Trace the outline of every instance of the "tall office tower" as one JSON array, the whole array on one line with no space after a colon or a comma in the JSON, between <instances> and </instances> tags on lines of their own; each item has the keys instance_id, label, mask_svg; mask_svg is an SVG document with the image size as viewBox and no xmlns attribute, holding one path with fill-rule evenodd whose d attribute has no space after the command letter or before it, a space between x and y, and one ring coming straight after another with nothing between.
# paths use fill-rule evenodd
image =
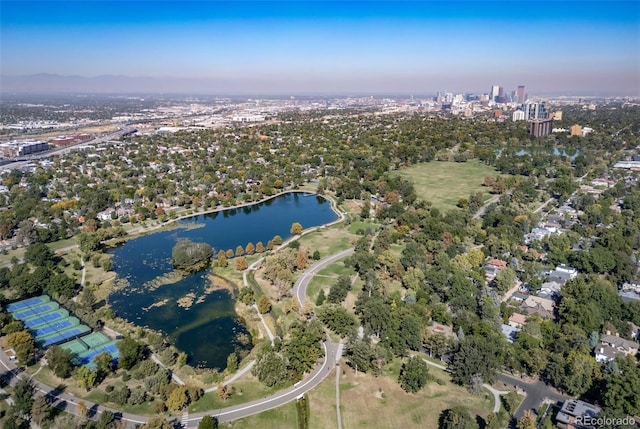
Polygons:
<instances>
[{"instance_id":1,"label":"tall office tower","mask_svg":"<svg viewBox=\"0 0 640 429\"><path fill-rule=\"evenodd\" d=\"M496 85L493 85L491 88L490 96L490 100L493 101L500 95L500 86Z\"/></svg>"},{"instance_id":2,"label":"tall office tower","mask_svg":"<svg viewBox=\"0 0 640 429\"><path fill-rule=\"evenodd\" d=\"M547 111L544 103L525 103L522 108L525 114L525 120L542 119L549 119L549 114Z\"/></svg>"},{"instance_id":3,"label":"tall office tower","mask_svg":"<svg viewBox=\"0 0 640 429\"><path fill-rule=\"evenodd\" d=\"M522 86L518 86L516 92L517 99L516 101L521 104L525 102L525 86L521 85Z\"/></svg>"}]
</instances>

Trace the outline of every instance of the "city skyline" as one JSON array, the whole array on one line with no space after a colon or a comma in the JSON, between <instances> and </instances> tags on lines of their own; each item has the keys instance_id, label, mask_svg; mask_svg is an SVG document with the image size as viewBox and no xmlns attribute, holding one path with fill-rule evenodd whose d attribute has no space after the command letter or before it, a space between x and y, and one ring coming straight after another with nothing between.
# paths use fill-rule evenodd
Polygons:
<instances>
[{"instance_id":1,"label":"city skyline","mask_svg":"<svg viewBox=\"0 0 640 429\"><path fill-rule=\"evenodd\" d=\"M82 88L72 81L92 82L106 93L139 87L149 92L254 93L274 94L333 93L430 93L440 91L487 93L492 85L502 86L507 94L524 84L528 93L571 93L625 95L640 95L640 5L636 2L321 2L48 2L25 2L1 1L1 90L5 92L35 85L33 75L47 74L49 80Z\"/></svg>"}]
</instances>

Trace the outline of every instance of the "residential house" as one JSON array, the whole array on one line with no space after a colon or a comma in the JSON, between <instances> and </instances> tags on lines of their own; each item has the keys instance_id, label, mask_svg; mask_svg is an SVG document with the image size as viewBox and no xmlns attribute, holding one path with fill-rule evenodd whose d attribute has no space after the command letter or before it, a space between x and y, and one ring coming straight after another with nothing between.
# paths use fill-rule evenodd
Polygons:
<instances>
[{"instance_id":1,"label":"residential house","mask_svg":"<svg viewBox=\"0 0 640 429\"><path fill-rule=\"evenodd\" d=\"M508 321L508 325L509 325L515 328L521 328L526 324L527 320L527 316L519 313L514 313L509 317Z\"/></svg>"},{"instance_id":2,"label":"residential house","mask_svg":"<svg viewBox=\"0 0 640 429\"><path fill-rule=\"evenodd\" d=\"M618 356L635 356L638 352L640 346L637 342L625 339L615 335L606 334L601 337L601 344L596 347L595 352L595 357L598 362L608 362L614 360Z\"/></svg>"},{"instance_id":3,"label":"residential house","mask_svg":"<svg viewBox=\"0 0 640 429\"><path fill-rule=\"evenodd\" d=\"M551 299L530 295L521 303L520 309L524 311L528 314L536 314L540 315L544 319L551 318L555 317L554 316L555 301Z\"/></svg>"},{"instance_id":4,"label":"residential house","mask_svg":"<svg viewBox=\"0 0 640 429\"><path fill-rule=\"evenodd\" d=\"M601 412L601 408L591 404L579 400L571 399L565 401L562 406L556 417L557 422L559 423L558 427L565 428L590 429L596 426L592 420L597 418L597 417Z\"/></svg>"},{"instance_id":5,"label":"residential house","mask_svg":"<svg viewBox=\"0 0 640 429\"><path fill-rule=\"evenodd\" d=\"M619 294L624 301L628 302L634 300L640 300L640 281L633 280L635 281L630 281L623 284L619 291Z\"/></svg>"}]
</instances>

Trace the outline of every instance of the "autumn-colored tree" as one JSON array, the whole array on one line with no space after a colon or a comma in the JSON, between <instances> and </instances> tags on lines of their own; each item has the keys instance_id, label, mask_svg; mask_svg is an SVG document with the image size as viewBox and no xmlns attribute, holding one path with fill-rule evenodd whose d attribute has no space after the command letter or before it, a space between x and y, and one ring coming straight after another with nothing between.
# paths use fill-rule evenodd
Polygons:
<instances>
[{"instance_id":1,"label":"autumn-colored tree","mask_svg":"<svg viewBox=\"0 0 640 429\"><path fill-rule=\"evenodd\" d=\"M89 219L85 222L84 227L85 232L90 233L94 233L97 229L97 223L95 219Z\"/></svg>"},{"instance_id":2,"label":"autumn-colored tree","mask_svg":"<svg viewBox=\"0 0 640 429\"><path fill-rule=\"evenodd\" d=\"M493 186L495 182L495 178L491 176L486 176L484 177L483 186L488 187L493 187Z\"/></svg>"},{"instance_id":3,"label":"autumn-colored tree","mask_svg":"<svg viewBox=\"0 0 640 429\"><path fill-rule=\"evenodd\" d=\"M232 249L228 249L226 252L226 257L229 258L233 258L234 256L234 251Z\"/></svg>"},{"instance_id":4,"label":"autumn-colored tree","mask_svg":"<svg viewBox=\"0 0 640 429\"><path fill-rule=\"evenodd\" d=\"M220 383L217 388L217 393L219 397L225 401L231 396L231 394L227 388L227 386Z\"/></svg>"},{"instance_id":5,"label":"autumn-colored tree","mask_svg":"<svg viewBox=\"0 0 640 429\"><path fill-rule=\"evenodd\" d=\"M236 248L235 252L235 256L238 257L244 255L245 252L243 247L240 245L239 244Z\"/></svg>"},{"instance_id":6,"label":"autumn-colored tree","mask_svg":"<svg viewBox=\"0 0 640 429\"><path fill-rule=\"evenodd\" d=\"M291 227L290 229L290 233L294 235L299 235L302 233L303 229L302 225L298 222L294 222Z\"/></svg>"},{"instance_id":7,"label":"autumn-colored tree","mask_svg":"<svg viewBox=\"0 0 640 429\"><path fill-rule=\"evenodd\" d=\"M251 255L255 253L255 248L253 244L253 243L250 242L246 245L245 250L245 251L247 255Z\"/></svg>"},{"instance_id":8,"label":"autumn-colored tree","mask_svg":"<svg viewBox=\"0 0 640 429\"><path fill-rule=\"evenodd\" d=\"M265 250L263 243L260 240L256 245L256 249L255 247L256 252L260 254L264 252Z\"/></svg>"},{"instance_id":9,"label":"autumn-colored tree","mask_svg":"<svg viewBox=\"0 0 640 429\"><path fill-rule=\"evenodd\" d=\"M248 265L245 257L238 257L240 258L236 258L236 270L241 271L246 270L248 267Z\"/></svg>"},{"instance_id":10,"label":"autumn-colored tree","mask_svg":"<svg viewBox=\"0 0 640 429\"><path fill-rule=\"evenodd\" d=\"M182 409L188 402L187 389L183 386L179 386L172 391L168 398L166 402L169 409L176 411Z\"/></svg>"},{"instance_id":11,"label":"autumn-colored tree","mask_svg":"<svg viewBox=\"0 0 640 429\"><path fill-rule=\"evenodd\" d=\"M227 267L228 265L228 263L225 252L222 250L220 250L217 255L218 265L220 267Z\"/></svg>"},{"instance_id":12,"label":"autumn-colored tree","mask_svg":"<svg viewBox=\"0 0 640 429\"><path fill-rule=\"evenodd\" d=\"M302 270L306 267L307 261L307 253L303 249L299 249L297 254L296 265L296 269L298 270Z\"/></svg>"},{"instance_id":13,"label":"autumn-colored tree","mask_svg":"<svg viewBox=\"0 0 640 429\"><path fill-rule=\"evenodd\" d=\"M280 235L275 235L272 240L273 244L274 245L278 246L282 244L283 241Z\"/></svg>"},{"instance_id":14,"label":"autumn-colored tree","mask_svg":"<svg viewBox=\"0 0 640 429\"><path fill-rule=\"evenodd\" d=\"M7 336L7 344L14 349L18 362L22 365L26 365L32 358L35 353L36 349L34 340L30 333L26 330L14 332Z\"/></svg>"},{"instance_id":15,"label":"autumn-colored tree","mask_svg":"<svg viewBox=\"0 0 640 429\"><path fill-rule=\"evenodd\" d=\"M273 250L274 246L273 240L269 240L267 244L267 250Z\"/></svg>"},{"instance_id":16,"label":"autumn-colored tree","mask_svg":"<svg viewBox=\"0 0 640 429\"><path fill-rule=\"evenodd\" d=\"M262 314L268 313L271 309L271 303L269 299L266 295L263 295L258 302L258 311Z\"/></svg>"}]
</instances>

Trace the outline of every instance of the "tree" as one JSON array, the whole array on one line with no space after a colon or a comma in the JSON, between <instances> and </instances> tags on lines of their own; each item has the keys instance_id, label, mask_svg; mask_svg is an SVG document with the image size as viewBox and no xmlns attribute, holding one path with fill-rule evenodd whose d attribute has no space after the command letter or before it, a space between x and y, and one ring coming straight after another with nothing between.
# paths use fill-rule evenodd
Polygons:
<instances>
[{"instance_id":1,"label":"tree","mask_svg":"<svg viewBox=\"0 0 640 429\"><path fill-rule=\"evenodd\" d=\"M496 377L496 372L502 362L503 348L503 339L494 334L491 338L470 335L465 337L459 342L457 350L454 352L451 365L452 379L456 384L470 386L474 374L479 374L485 382L493 382Z\"/></svg>"},{"instance_id":2,"label":"tree","mask_svg":"<svg viewBox=\"0 0 640 429\"><path fill-rule=\"evenodd\" d=\"M207 415L202 418L198 425L198 429L217 429L218 427L218 421L216 417L212 417L212 416Z\"/></svg>"},{"instance_id":3,"label":"tree","mask_svg":"<svg viewBox=\"0 0 640 429\"><path fill-rule=\"evenodd\" d=\"M176 411L181 409L188 404L188 397L186 388L183 386L178 386L172 391L168 398L166 402L169 409Z\"/></svg>"},{"instance_id":4,"label":"tree","mask_svg":"<svg viewBox=\"0 0 640 429\"><path fill-rule=\"evenodd\" d=\"M324 302L326 298L325 294L324 289L320 289L320 291L316 299L316 305L319 306L323 305Z\"/></svg>"},{"instance_id":5,"label":"tree","mask_svg":"<svg viewBox=\"0 0 640 429\"><path fill-rule=\"evenodd\" d=\"M269 347L259 353L251 373L256 376L260 382L270 387L284 384L287 380L287 367L283 358Z\"/></svg>"},{"instance_id":6,"label":"tree","mask_svg":"<svg viewBox=\"0 0 640 429\"><path fill-rule=\"evenodd\" d=\"M97 371L94 370L86 366L82 366L77 369L76 374L77 381L79 386L89 391L95 384L97 379Z\"/></svg>"},{"instance_id":7,"label":"tree","mask_svg":"<svg viewBox=\"0 0 640 429\"><path fill-rule=\"evenodd\" d=\"M42 426L44 422L49 421L49 420L53 411L45 396L39 396L34 399L31 409L31 415L33 420L40 426Z\"/></svg>"},{"instance_id":8,"label":"tree","mask_svg":"<svg viewBox=\"0 0 640 429\"><path fill-rule=\"evenodd\" d=\"M233 352L228 356L227 360L227 364L226 368L228 372L232 374L236 372L238 368L238 358L237 353Z\"/></svg>"},{"instance_id":9,"label":"tree","mask_svg":"<svg viewBox=\"0 0 640 429\"><path fill-rule=\"evenodd\" d=\"M100 414L100 416L96 422L95 429L115 429L116 425L115 415L111 411L107 410L103 410Z\"/></svg>"},{"instance_id":10,"label":"tree","mask_svg":"<svg viewBox=\"0 0 640 429\"><path fill-rule=\"evenodd\" d=\"M277 246L281 245L283 241L280 235L275 235L271 241L273 245Z\"/></svg>"},{"instance_id":11,"label":"tree","mask_svg":"<svg viewBox=\"0 0 640 429\"><path fill-rule=\"evenodd\" d=\"M501 396L503 404L505 409L510 415L514 414L520 401L519 395L515 392L511 391L508 394Z\"/></svg>"},{"instance_id":12,"label":"tree","mask_svg":"<svg viewBox=\"0 0 640 429\"><path fill-rule=\"evenodd\" d=\"M260 254L264 252L265 250L263 243L260 240L256 245L256 252Z\"/></svg>"},{"instance_id":13,"label":"tree","mask_svg":"<svg viewBox=\"0 0 640 429\"><path fill-rule=\"evenodd\" d=\"M244 248L240 245L239 244L236 248L235 253L235 257L239 257L245 254L245 252Z\"/></svg>"},{"instance_id":14,"label":"tree","mask_svg":"<svg viewBox=\"0 0 640 429\"><path fill-rule=\"evenodd\" d=\"M172 248L172 264L178 269L189 271L197 271L207 265L213 255L213 249L208 243L197 243L184 239L186 240L181 240Z\"/></svg>"},{"instance_id":15,"label":"tree","mask_svg":"<svg viewBox=\"0 0 640 429\"><path fill-rule=\"evenodd\" d=\"M228 390L226 385L224 385L221 383L219 383L217 389L217 394L219 398L223 399L223 401L226 401L231 395L230 391Z\"/></svg>"},{"instance_id":16,"label":"tree","mask_svg":"<svg viewBox=\"0 0 640 429\"><path fill-rule=\"evenodd\" d=\"M312 255L312 259L317 261L321 259L321 256L319 250L316 249L313 253Z\"/></svg>"},{"instance_id":17,"label":"tree","mask_svg":"<svg viewBox=\"0 0 640 429\"><path fill-rule=\"evenodd\" d=\"M400 372L399 379L400 384L403 389L404 390L411 393L415 393L425 386L428 379L428 368L426 363L420 357L411 357L408 361L404 363Z\"/></svg>"},{"instance_id":18,"label":"tree","mask_svg":"<svg viewBox=\"0 0 640 429\"><path fill-rule=\"evenodd\" d=\"M328 305L318 308L317 313L318 319L322 321L327 327L337 334L344 338L353 333L355 329L356 323L355 317L343 307L338 305Z\"/></svg>"},{"instance_id":19,"label":"tree","mask_svg":"<svg viewBox=\"0 0 640 429\"><path fill-rule=\"evenodd\" d=\"M98 354L94 357L93 362L95 363L96 367L97 374L99 379L102 379L112 372L113 368L113 358L110 353L105 351Z\"/></svg>"},{"instance_id":20,"label":"tree","mask_svg":"<svg viewBox=\"0 0 640 429\"><path fill-rule=\"evenodd\" d=\"M74 366L72 361L73 357L73 353L69 349L64 349L54 344L47 352L47 359L48 365L57 377L66 378L70 376Z\"/></svg>"},{"instance_id":21,"label":"tree","mask_svg":"<svg viewBox=\"0 0 640 429\"><path fill-rule=\"evenodd\" d=\"M22 365L27 365L33 357L36 351L35 343L33 338L27 330L10 333L7 337L7 344L14 349L18 362Z\"/></svg>"},{"instance_id":22,"label":"tree","mask_svg":"<svg viewBox=\"0 0 640 429\"><path fill-rule=\"evenodd\" d=\"M34 243L27 248L25 252L24 259L35 266L47 266L48 262L53 262L54 258L54 255L48 247L43 243Z\"/></svg>"},{"instance_id":23,"label":"tree","mask_svg":"<svg viewBox=\"0 0 640 429\"><path fill-rule=\"evenodd\" d=\"M296 222L295 222L291 225L290 232L291 234L295 235L299 235L302 233L303 229L302 225L300 223Z\"/></svg>"},{"instance_id":24,"label":"tree","mask_svg":"<svg viewBox=\"0 0 640 429\"><path fill-rule=\"evenodd\" d=\"M474 419L471 416L466 408L459 406L457 406L450 409L446 409L441 413L439 421L439 429L477 429L478 425Z\"/></svg>"},{"instance_id":25,"label":"tree","mask_svg":"<svg viewBox=\"0 0 640 429\"><path fill-rule=\"evenodd\" d=\"M221 249L218 253L217 258L218 262L218 266L223 268L228 266L228 263L225 252L222 250Z\"/></svg>"},{"instance_id":26,"label":"tree","mask_svg":"<svg viewBox=\"0 0 640 429\"><path fill-rule=\"evenodd\" d=\"M241 256L243 257L238 257L235 262L236 270L241 271L245 270L248 268L248 264L245 257Z\"/></svg>"},{"instance_id":27,"label":"tree","mask_svg":"<svg viewBox=\"0 0 640 429\"><path fill-rule=\"evenodd\" d=\"M253 244L253 243L250 242L246 245L245 250L246 254L249 255L253 255L255 252L255 248Z\"/></svg>"},{"instance_id":28,"label":"tree","mask_svg":"<svg viewBox=\"0 0 640 429\"><path fill-rule=\"evenodd\" d=\"M125 337L116 344L119 351L118 367L127 370L131 368L144 357L144 346L128 336Z\"/></svg>"},{"instance_id":29,"label":"tree","mask_svg":"<svg viewBox=\"0 0 640 429\"><path fill-rule=\"evenodd\" d=\"M164 415L157 415L150 418L147 423L141 426L140 429L174 429L173 425L169 423Z\"/></svg>"},{"instance_id":30,"label":"tree","mask_svg":"<svg viewBox=\"0 0 640 429\"><path fill-rule=\"evenodd\" d=\"M306 267L307 261L307 254L305 250L301 249L299 249L297 253L296 264L296 269L300 271L304 269Z\"/></svg>"},{"instance_id":31,"label":"tree","mask_svg":"<svg viewBox=\"0 0 640 429\"><path fill-rule=\"evenodd\" d=\"M31 379L27 377L19 379L14 388L13 398L15 409L19 414L28 415L31 411L34 401L35 387Z\"/></svg>"},{"instance_id":32,"label":"tree","mask_svg":"<svg viewBox=\"0 0 640 429\"><path fill-rule=\"evenodd\" d=\"M536 419L535 417L530 410L526 410L523 416L517 423L516 428L519 429L536 429Z\"/></svg>"},{"instance_id":33,"label":"tree","mask_svg":"<svg viewBox=\"0 0 640 429\"><path fill-rule=\"evenodd\" d=\"M607 408L623 414L632 415L640 415L640 367L635 363L636 359L630 355L623 358L619 358L616 360L619 371L609 375L605 379L603 395L604 404Z\"/></svg>"},{"instance_id":34,"label":"tree","mask_svg":"<svg viewBox=\"0 0 640 429\"><path fill-rule=\"evenodd\" d=\"M258 304L258 311L262 314L268 313L271 309L271 303L269 299L266 295L264 295L259 299Z\"/></svg>"}]
</instances>

